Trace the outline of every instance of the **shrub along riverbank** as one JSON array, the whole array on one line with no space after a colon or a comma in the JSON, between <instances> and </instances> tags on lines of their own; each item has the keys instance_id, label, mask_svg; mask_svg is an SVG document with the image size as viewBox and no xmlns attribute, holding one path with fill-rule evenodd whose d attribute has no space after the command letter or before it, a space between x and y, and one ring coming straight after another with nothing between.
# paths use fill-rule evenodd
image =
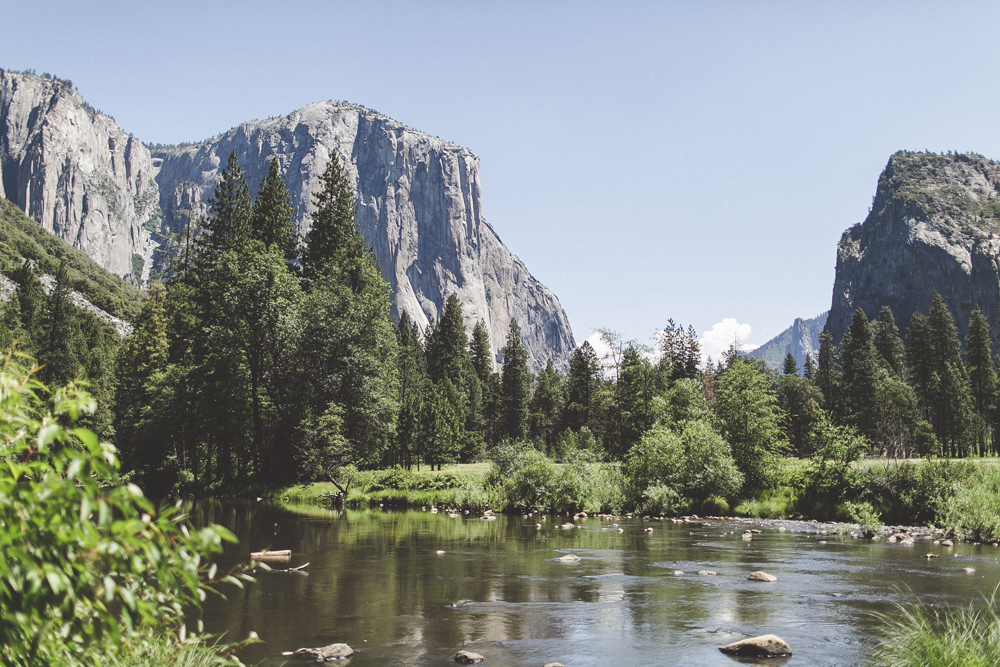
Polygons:
<instances>
[{"instance_id":1,"label":"shrub along riverbank","mask_svg":"<svg viewBox=\"0 0 1000 667\"><path fill-rule=\"evenodd\" d=\"M721 515L769 519L804 518L858 523L864 530L873 531L885 525L933 525L951 530L960 537L980 541L1000 540L1000 466L997 459L936 460L918 459L869 459L846 461L833 458L778 459L775 484L741 498L738 485L730 483L733 471L701 462L686 467L684 455L675 460L662 456L670 451L651 446L635 453L625 464L597 462L583 455L558 463L528 446L507 445L496 448L489 463L447 466L443 471L417 471L400 468L364 471L349 466L340 469L335 478L348 490L344 500L347 507L417 508L434 506L467 510L577 512L674 516L686 514ZM329 482L279 488L267 496L302 503L323 503L339 490ZM686 459L693 459L692 448L686 448Z\"/></svg>"}]
</instances>

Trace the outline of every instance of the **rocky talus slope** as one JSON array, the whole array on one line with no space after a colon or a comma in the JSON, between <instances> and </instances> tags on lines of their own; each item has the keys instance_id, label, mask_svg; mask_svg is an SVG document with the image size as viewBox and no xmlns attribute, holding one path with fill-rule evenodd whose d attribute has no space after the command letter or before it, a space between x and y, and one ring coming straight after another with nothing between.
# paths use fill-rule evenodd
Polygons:
<instances>
[{"instance_id":1,"label":"rocky talus slope","mask_svg":"<svg viewBox=\"0 0 1000 667\"><path fill-rule=\"evenodd\" d=\"M550 357L558 369L565 370L575 344L568 319L553 292L536 280L485 220L481 208L478 157L468 149L421 133L359 105L326 102L309 105L283 117L243 124L208 142L149 150L136 139L121 132L113 120L90 109L75 91L57 80L0 71L0 166L3 188L0 192L40 223L118 275L127 277L141 261L146 277L158 239L149 232L180 232L188 212L202 216L230 152L235 151L254 194L272 158L277 158L294 201L298 228L303 235L311 226L312 194L335 151L354 180L359 225L392 285L397 311L405 311L422 327L439 318L448 295L458 294L469 329L479 319L486 322L496 360L504 344L510 317L518 320L532 368L538 371Z\"/></svg>"},{"instance_id":2,"label":"rocky talus slope","mask_svg":"<svg viewBox=\"0 0 1000 667\"><path fill-rule=\"evenodd\" d=\"M902 333L914 311L927 313L936 292L942 295L954 316L961 335L964 339L970 313L977 305L995 327L1000 305L1000 164L975 154L952 155L900 152L893 155L879 178L874 204L866 220L845 231L839 244L832 303L827 326L838 343L849 326L854 311L860 306L869 318L876 318L882 305L890 305Z\"/></svg>"},{"instance_id":3,"label":"rocky talus slope","mask_svg":"<svg viewBox=\"0 0 1000 667\"><path fill-rule=\"evenodd\" d=\"M0 70L0 196L13 202L40 225L87 254L109 272L139 282L134 270L147 274L153 247L150 230L159 227L158 194L150 152L135 138L123 132L112 118L94 111L67 82Z\"/></svg>"}]
</instances>

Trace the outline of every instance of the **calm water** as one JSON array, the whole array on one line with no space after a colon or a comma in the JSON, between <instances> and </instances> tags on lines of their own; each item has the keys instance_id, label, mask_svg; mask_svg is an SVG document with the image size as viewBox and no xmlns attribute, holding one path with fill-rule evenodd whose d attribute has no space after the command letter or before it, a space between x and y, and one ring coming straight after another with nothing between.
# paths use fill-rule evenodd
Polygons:
<instances>
[{"instance_id":1,"label":"calm water","mask_svg":"<svg viewBox=\"0 0 1000 667\"><path fill-rule=\"evenodd\" d=\"M749 543L740 538L746 524L710 522L706 525L622 520L620 535L610 523L591 518L572 531L557 528L566 519L545 521L539 531L533 519L499 517L496 521L421 512L333 512L260 503L206 501L193 507L194 519L225 524L240 537L240 545L227 550L222 566L247 560L250 549L292 549L291 567L309 562L308 574L263 574L243 592L226 588L228 601L209 599L203 614L206 630L236 641L254 630L265 642L241 653L246 664L284 665L281 651L345 642L356 648L349 667L380 665L446 665L461 647L483 654L494 667L539 666L556 660L569 667L620 665L737 665L716 647L749 636L775 632L793 646L793 657L768 663L787 666L863 664L877 625L870 614L891 611L893 602L923 601L960 606L980 599L1000 581L999 550L991 546L958 545L951 549L920 541L909 546L766 528ZM771 584L746 581L747 574L762 569L779 577ZM569 552L581 557L570 565L554 560ZM715 577L696 576L697 570L716 570ZM921 558L927 552L941 553L940 559Z\"/></svg>"}]
</instances>

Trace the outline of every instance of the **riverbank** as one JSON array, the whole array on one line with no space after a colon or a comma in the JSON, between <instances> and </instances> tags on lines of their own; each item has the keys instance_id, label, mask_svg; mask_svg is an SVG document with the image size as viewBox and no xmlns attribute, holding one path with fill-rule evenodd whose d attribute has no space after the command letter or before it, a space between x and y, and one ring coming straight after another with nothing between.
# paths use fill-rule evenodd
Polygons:
<instances>
[{"instance_id":1,"label":"riverbank","mask_svg":"<svg viewBox=\"0 0 1000 667\"><path fill-rule=\"evenodd\" d=\"M833 521L842 526L852 525L861 536L905 536L915 531L900 527L931 528L944 531L939 535L976 542L1000 541L1000 469L996 459L928 460L867 459L858 461L832 481L807 460L782 458L776 484L746 497L724 498L713 495L699 503L678 504L676 512L650 512L630 501L628 483L619 465L606 463L552 464L543 471L522 471L502 476L489 463L453 464L440 471L393 469L362 471L349 467L340 470L339 487L330 482L282 487L264 494L268 499L319 505L341 502L348 508L376 507L399 509L441 508L454 511L480 513L486 510L519 514L536 512L569 516L581 511L593 514L654 516L711 515L729 519Z\"/></svg>"}]
</instances>

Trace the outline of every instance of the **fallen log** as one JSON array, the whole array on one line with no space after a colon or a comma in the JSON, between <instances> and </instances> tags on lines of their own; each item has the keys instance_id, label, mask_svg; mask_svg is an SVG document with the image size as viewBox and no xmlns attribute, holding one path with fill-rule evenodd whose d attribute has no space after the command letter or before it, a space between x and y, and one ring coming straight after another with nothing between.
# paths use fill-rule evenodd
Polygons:
<instances>
[{"instance_id":1,"label":"fallen log","mask_svg":"<svg viewBox=\"0 0 1000 667\"><path fill-rule=\"evenodd\" d=\"M250 556L251 560L260 562L277 561L286 561L290 560L292 554L291 550L267 550L259 552L251 552Z\"/></svg>"}]
</instances>

